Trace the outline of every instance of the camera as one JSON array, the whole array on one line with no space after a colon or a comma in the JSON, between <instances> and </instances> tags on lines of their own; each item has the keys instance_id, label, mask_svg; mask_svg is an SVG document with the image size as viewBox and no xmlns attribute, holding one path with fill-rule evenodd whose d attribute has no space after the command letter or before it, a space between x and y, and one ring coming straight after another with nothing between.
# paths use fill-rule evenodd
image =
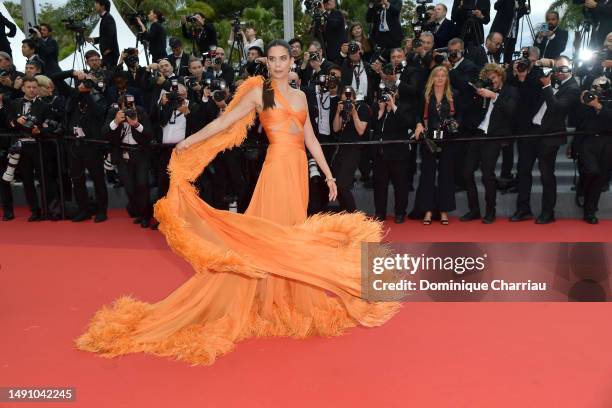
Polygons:
<instances>
[{"instance_id":1,"label":"camera","mask_svg":"<svg viewBox=\"0 0 612 408\"><path fill-rule=\"evenodd\" d=\"M37 36L38 36L37 29L39 33L41 29L39 25L33 25L35 26L31 26L28 30L29 33L32 37Z\"/></svg>"},{"instance_id":2,"label":"camera","mask_svg":"<svg viewBox=\"0 0 612 408\"><path fill-rule=\"evenodd\" d=\"M21 149L22 146L21 141L17 140L8 150L8 154L7 156L8 162L7 167L5 171L2 176L2 180L11 183L14 179L15 170L18 165L20 157Z\"/></svg>"},{"instance_id":3,"label":"camera","mask_svg":"<svg viewBox=\"0 0 612 408\"><path fill-rule=\"evenodd\" d=\"M321 180L321 175L317 164L315 159L311 157L308 161L308 165L309 177L314 182L320 182Z\"/></svg>"},{"instance_id":4,"label":"camera","mask_svg":"<svg viewBox=\"0 0 612 408\"><path fill-rule=\"evenodd\" d=\"M207 79L206 82L212 94L213 101L220 102L226 99L226 91L227 85L224 79Z\"/></svg>"},{"instance_id":5,"label":"camera","mask_svg":"<svg viewBox=\"0 0 612 408\"><path fill-rule=\"evenodd\" d=\"M341 102L343 106L343 118L345 121L349 119L350 118L350 114L353 109L354 105L354 103L352 99L353 91L352 87L348 86L347 86L345 87L344 88L344 93L345 99L341 101Z\"/></svg>"},{"instance_id":6,"label":"camera","mask_svg":"<svg viewBox=\"0 0 612 408\"><path fill-rule=\"evenodd\" d=\"M472 12L477 9L477 0L463 0L463 9L469 12Z\"/></svg>"},{"instance_id":7,"label":"camera","mask_svg":"<svg viewBox=\"0 0 612 408\"><path fill-rule=\"evenodd\" d=\"M308 59L310 61L318 61L320 57L318 52L309 52Z\"/></svg>"},{"instance_id":8,"label":"camera","mask_svg":"<svg viewBox=\"0 0 612 408\"><path fill-rule=\"evenodd\" d=\"M531 66L531 62L529 58L529 51L525 50L520 53L520 57L516 62L516 68L518 72L526 72Z\"/></svg>"},{"instance_id":9,"label":"camera","mask_svg":"<svg viewBox=\"0 0 612 408\"><path fill-rule=\"evenodd\" d=\"M355 42L352 42L348 44L348 53L349 55L353 55L359 53L360 49L360 45Z\"/></svg>"},{"instance_id":10,"label":"camera","mask_svg":"<svg viewBox=\"0 0 612 408\"><path fill-rule=\"evenodd\" d=\"M144 23L142 24L146 23L147 19L146 15L142 12L138 11L137 12L128 14L127 17L128 23L133 26L139 26L138 22L138 18Z\"/></svg>"},{"instance_id":11,"label":"camera","mask_svg":"<svg viewBox=\"0 0 612 408\"><path fill-rule=\"evenodd\" d=\"M320 86L322 91L325 92L329 90L329 89L333 89L337 87L339 83L339 79L332 73L328 75L322 74L317 77L315 82L315 86L316 85Z\"/></svg>"},{"instance_id":12,"label":"camera","mask_svg":"<svg viewBox=\"0 0 612 408\"><path fill-rule=\"evenodd\" d=\"M9 76L9 72L5 70L1 69L0 70L0 77Z\"/></svg>"},{"instance_id":13,"label":"camera","mask_svg":"<svg viewBox=\"0 0 612 408\"><path fill-rule=\"evenodd\" d=\"M36 125L37 118L35 116L28 114L23 116L25 119L25 123L21 126L24 128L30 130L32 130Z\"/></svg>"},{"instance_id":14,"label":"camera","mask_svg":"<svg viewBox=\"0 0 612 408\"><path fill-rule=\"evenodd\" d=\"M322 9L323 7L322 1L316 0L304 0L304 6L306 11L308 12L312 12L317 9Z\"/></svg>"},{"instance_id":15,"label":"camera","mask_svg":"<svg viewBox=\"0 0 612 408\"><path fill-rule=\"evenodd\" d=\"M186 22L190 23L195 24L199 21L198 20L196 16L192 14L193 15L187 15L185 18Z\"/></svg>"},{"instance_id":16,"label":"camera","mask_svg":"<svg viewBox=\"0 0 612 408\"><path fill-rule=\"evenodd\" d=\"M395 90L392 88L387 87L382 81L379 85L379 91L378 102L382 103L386 103L390 101L392 97L392 95Z\"/></svg>"},{"instance_id":17,"label":"camera","mask_svg":"<svg viewBox=\"0 0 612 408\"><path fill-rule=\"evenodd\" d=\"M199 85L203 87L204 85L204 83L201 79L199 82L195 76L187 76L189 77L185 77L184 83L186 87L191 88L193 88Z\"/></svg>"},{"instance_id":18,"label":"camera","mask_svg":"<svg viewBox=\"0 0 612 408\"><path fill-rule=\"evenodd\" d=\"M413 26L413 29L417 37L419 36L423 28L427 24L429 17L427 12L427 8L426 4L433 3L433 0L417 0L415 9L414 13L416 18L416 22Z\"/></svg>"},{"instance_id":19,"label":"camera","mask_svg":"<svg viewBox=\"0 0 612 408\"><path fill-rule=\"evenodd\" d=\"M132 120L136 120L137 118L137 111L135 105L134 96L126 93L125 98L125 106L123 111L126 117Z\"/></svg>"},{"instance_id":20,"label":"camera","mask_svg":"<svg viewBox=\"0 0 612 408\"><path fill-rule=\"evenodd\" d=\"M83 33L85 30L85 25L83 22L84 19L80 19L78 22L77 19L71 17L71 18L64 19L60 20L65 25L65 29L69 31L72 31L78 33Z\"/></svg>"},{"instance_id":21,"label":"camera","mask_svg":"<svg viewBox=\"0 0 612 408\"><path fill-rule=\"evenodd\" d=\"M43 133L54 135L59 135L63 133L63 129L60 122L50 119L45 119L45 120L42 124L42 129L41 129Z\"/></svg>"},{"instance_id":22,"label":"camera","mask_svg":"<svg viewBox=\"0 0 612 408\"><path fill-rule=\"evenodd\" d=\"M492 80L488 79L479 79L473 83L469 82L468 84L469 84L476 89L483 89L481 88L492 90L493 86Z\"/></svg>"},{"instance_id":23,"label":"camera","mask_svg":"<svg viewBox=\"0 0 612 408\"><path fill-rule=\"evenodd\" d=\"M444 61L448 59L448 49L449 48L445 47L444 48L440 48L436 49L433 50L432 55L433 60L436 64L437 65L441 65Z\"/></svg>"},{"instance_id":24,"label":"camera","mask_svg":"<svg viewBox=\"0 0 612 408\"><path fill-rule=\"evenodd\" d=\"M597 78L594 80L590 90L586 91L583 95L583 103L587 104L591 102L596 98L601 102L612 102L612 87L609 79L603 76Z\"/></svg>"},{"instance_id":25,"label":"camera","mask_svg":"<svg viewBox=\"0 0 612 408\"><path fill-rule=\"evenodd\" d=\"M260 61L253 61L246 64L245 69L249 76L254 76L261 75L265 77L269 76L268 75L268 72L267 67L265 63Z\"/></svg>"}]
</instances>

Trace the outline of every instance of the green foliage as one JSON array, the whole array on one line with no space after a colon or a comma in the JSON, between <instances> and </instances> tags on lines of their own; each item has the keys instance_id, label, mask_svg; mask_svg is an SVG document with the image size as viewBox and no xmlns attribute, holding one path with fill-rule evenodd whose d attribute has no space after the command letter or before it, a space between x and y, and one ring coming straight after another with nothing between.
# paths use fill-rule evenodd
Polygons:
<instances>
[{"instance_id":1,"label":"green foliage","mask_svg":"<svg viewBox=\"0 0 612 408\"><path fill-rule=\"evenodd\" d=\"M5 1L4 4L8 11L11 16L12 16L16 23L19 27L23 27L23 22L21 4L9 2Z\"/></svg>"},{"instance_id":2,"label":"green foliage","mask_svg":"<svg viewBox=\"0 0 612 408\"><path fill-rule=\"evenodd\" d=\"M584 20L583 9L582 5L573 4L573 0L554 0L551 5L549 9L553 10L558 11L561 17L560 26L565 29L570 30L579 30L580 26Z\"/></svg>"}]
</instances>

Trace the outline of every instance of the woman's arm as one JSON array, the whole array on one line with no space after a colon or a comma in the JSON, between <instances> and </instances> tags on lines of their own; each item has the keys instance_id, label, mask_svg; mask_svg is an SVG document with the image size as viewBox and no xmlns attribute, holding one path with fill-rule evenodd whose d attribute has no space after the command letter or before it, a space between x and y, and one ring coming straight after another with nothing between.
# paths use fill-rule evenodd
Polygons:
<instances>
[{"instance_id":1,"label":"woman's arm","mask_svg":"<svg viewBox=\"0 0 612 408\"><path fill-rule=\"evenodd\" d=\"M226 129L231 125L241 119L254 109L256 109L258 103L261 99L262 90L258 86L247 93L244 97L232 110L220 116L206 126L176 145L176 150L180 152L194 144L205 140Z\"/></svg>"},{"instance_id":2,"label":"woman's arm","mask_svg":"<svg viewBox=\"0 0 612 408\"><path fill-rule=\"evenodd\" d=\"M304 125L304 131L305 145L323 172L324 173L326 182L329 189L329 200L332 201L336 199L337 195L337 188L336 184L324 155L321 147L315 135L309 117L308 113ZM306 107L308 107L305 94L302 93L303 102Z\"/></svg>"}]
</instances>

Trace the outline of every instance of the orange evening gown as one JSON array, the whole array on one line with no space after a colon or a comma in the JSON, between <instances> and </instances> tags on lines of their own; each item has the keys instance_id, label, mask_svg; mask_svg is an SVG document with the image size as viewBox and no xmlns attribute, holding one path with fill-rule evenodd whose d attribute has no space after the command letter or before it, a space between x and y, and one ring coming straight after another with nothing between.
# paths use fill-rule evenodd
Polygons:
<instances>
[{"instance_id":1,"label":"orange evening gown","mask_svg":"<svg viewBox=\"0 0 612 408\"><path fill-rule=\"evenodd\" d=\"M241 144L255 116L254 111L228 129L178 154L173 153L169 166L171 181L168 194L155 205L155 216L170 247L192 265L196 273L166 298L154 304L148 304L127 296L120 297L112 305L103 307L95 314L85 332L75 341L78 349L98 353L106 358L139 351L169 357L195 364L211 365L216 357L232 351L238 341L252 337L285 336L300 338L311 336L335 336L356 325L375 326L383 324L399 310L401 304L390 302L368 302L360 298L360 242L379 242L382 236L381 224L359 213L321 214L307 218L308 178L303 126L307 119L307 111L294 111L280 93L275 90L276 107L262 112L260 118L270 142L263 168L250 204L245 215L214 209L201 200L192 182L219 152ZM262 77L253 77L242 84L227 109L231 110L240 99L253 88L262 86Z\"/></svg>"}]
</instances>

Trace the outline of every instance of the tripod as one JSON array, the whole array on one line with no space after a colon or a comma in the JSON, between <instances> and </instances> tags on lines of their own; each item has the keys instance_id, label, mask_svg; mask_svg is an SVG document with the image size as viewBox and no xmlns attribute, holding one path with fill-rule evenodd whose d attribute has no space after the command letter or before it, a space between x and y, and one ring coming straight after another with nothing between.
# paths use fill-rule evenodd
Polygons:
<instances>
[{"instance_id":1,"label":"tripod","mask_svg":"<svg viewBox=\"0 0 612 408\"><path fill-rule=\"evenodd\" d=\"M135 46L136 50L138 50L138 46L140 42L143 46L143 47L145 54L146 63L147 67L150 63L150 61L148 47L148 43L146 40L142 40L141 37L140 33L136 33L136 42Z\"/></svg>"},{"instance_id":2,"label":"tripod","mask_svg":"<svg viewBox=\"0 0 612 408\"><path fill-rule=\"evenodd\" d=\"M229 61L231 61L234 50L236 50L238 54L238 65L237 70L235 70L236 73L240 73L244 64L244 43L242 37L243 36L239 34L239 30L235 29L240 27L235 26L232 28L233 32L233 40L232 44L230 48L229 57Z\"/></svg>"},{"instance_id":3,"label":"tripod","mask_svg":"<svg viewBox=\"0 0 612 408\"><path fill-rule=\"evenodd\" d=\"M72 63L72 69L74 71L77 60L77 55L80 55L79 61L83 70L86 68L85 61L84 53L85 41L85 36L83 31L75 31L75 43L76 45ZM74 78L75 77L71 76L70 81L70 85L72 88ZM91 45L97 50L99 50L93 44Z\"/></svg>"},{"instance_id":4,"label":"tripod","mask_svg":"<svg viewBox=\"0 0 612 408\"><path fill-rule=\"evenodd\" d=\"M471 14L470 14L462 29L461 34L461 38L463 38L466 42L466 47L468 42L475 42L475 45L478 46L482 45L484 42L483 34L480 32L479 27L480 23L476 20L478 19ZM466 40L468 38L472 38L472 41Z\"/></svg>"}]
</instances>

